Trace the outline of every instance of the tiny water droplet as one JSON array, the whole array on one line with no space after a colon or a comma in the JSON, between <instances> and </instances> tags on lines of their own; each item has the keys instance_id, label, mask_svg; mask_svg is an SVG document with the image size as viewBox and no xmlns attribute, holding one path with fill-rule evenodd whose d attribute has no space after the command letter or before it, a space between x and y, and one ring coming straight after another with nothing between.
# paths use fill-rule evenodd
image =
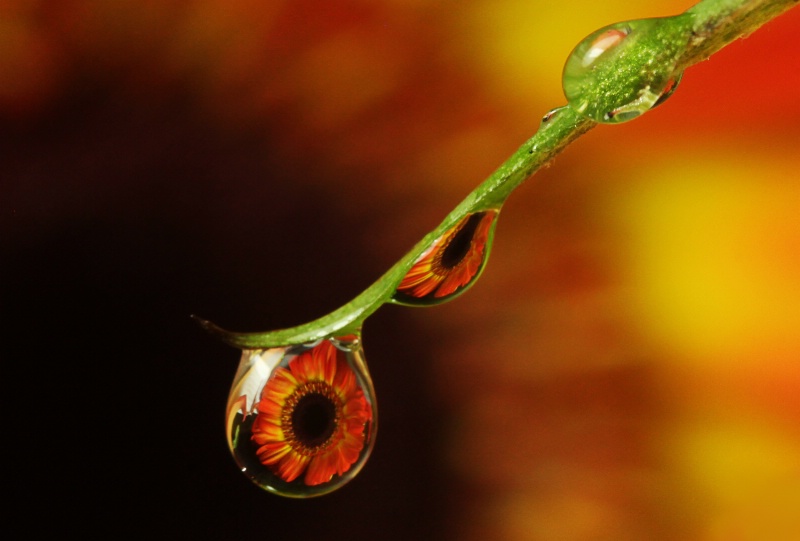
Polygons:
<instances>
[{"instance_id":1,"label":"tiny water droplet","mask_svg":"<svg viewBox=\"0 0 800 541\"><path fill-rule=\"evenodd\" d=\"M569 107L568 105L557 107L550 110L542 116L539 127L539 131L546 129L550 124L553 119L561 112ZM538 148L538 144L534 143L533 147L529 150L529 154L533 154Z\"/></svg>"},{"instance_id":2,"label":"tiny water droplet","mask_svg":"<svg viewBox=\"0 0 800 541\"><path fill-rule=\"evenodd\" d=\"M226 436L231 453L243 473L261 488L283 496L302 498L317 496L336 490L352 479L361 469L371 453L377 427L375 394L358 335L351 335L298 345L263 349L244 349L228 400L226 419Z\"/></svg>"},{"instance_id":3,"label":"tiny water droplet","mask_svg":"<svg viewBox=\"0 0 800 541\"><path fill-rule=\"evenodd\" d=\"M631 120L662 103L674 92L682 75L674 70L677 54L686 43L688 33L682 23L691 22L691 15L683 14L673 17L655 18L621 22L604 27L590 34L573 49L564 66L562 83L565 95L571 107L586 117L598 122L609 123L619 123Z\"/></svg>"},{"instance_id":4,"label":"tiny water droplet","mask_svg":"<svg viewBox=\"0 0 800 541\"><path fill-rule=\"evenodd\" d=\"M498 210L488 210L468 215L434 241L428 250L421 255L408 272L399 285L391 300L395 303L414 306L438 304L451 299L462 293L472 285L481 273L489 254Z\"/></svg>"},{"instance_id":5,"label":"tiny water droplet","mask_svg":"<svg viewBox=\"0 0 800 541\"><path fill-rule=\"evenodd\" d=\"M547 123L559 113L564 107L563 106L561 107L553 108L543 115L541 122L543 124Z\"/></svg>"}]
</instances>

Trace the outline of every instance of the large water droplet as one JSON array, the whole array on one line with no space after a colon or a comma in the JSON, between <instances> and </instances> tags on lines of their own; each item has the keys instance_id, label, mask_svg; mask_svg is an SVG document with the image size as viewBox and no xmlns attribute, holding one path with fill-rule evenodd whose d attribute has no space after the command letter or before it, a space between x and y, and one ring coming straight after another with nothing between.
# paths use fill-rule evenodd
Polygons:
<instances>
[{"instance_id":1,"label":"large water droplet","mask_svg":"<svg viewBox=\"0 0 800 541\"><path fill-rule=\"evenodd\" d=\"M490 250L494 227L498 210L489 210L471 214L465 217L434 241L430 248L420 256L402 280L392 298L392 302L408 305L429 305L441 303L451 299L462 293L473 284L483 270Z\"/></svg>"},{"instance_id":2,"label":"large water droplet","mask_svg":"<svg viewBox=\"0 0 800 541\"><path fill-rule=\"evenodd\" d=\"M673 17L645 19L612 24L593 32L578 44L567 59L563 72L562 82L565 95L571 107L583 115L597 122L618 123L631 120L665 101L676 89L682 75L675 72L675 58L686 42L686 30L682 24L691 22L691 15L684 14Z\"/></svg>"},{"instance_id":3,"label":"large water droplet","mask_svg":"<svg viewBox=\"0 0 800 541\"><path fill-rule=\"evenodd\" d=\"M306 344L265 349L244 349L229 397L226 418L226 433L229 447L242 472L261 488L284 496L302 498L326 494L343 486L360 471L372 450L377 424L377 415L374 391L358 335L327 339Z\"/></svg>"}]
</instances>

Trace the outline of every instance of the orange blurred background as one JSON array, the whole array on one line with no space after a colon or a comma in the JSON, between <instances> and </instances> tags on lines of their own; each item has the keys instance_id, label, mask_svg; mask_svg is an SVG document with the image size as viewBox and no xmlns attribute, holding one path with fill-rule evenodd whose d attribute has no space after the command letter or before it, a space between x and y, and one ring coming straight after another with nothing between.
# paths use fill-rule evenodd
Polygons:
<instances>
[{"instance_id":1,"label":"orange blurred background","mask_svg":"<svg viewBox=\"0 0 800 541\"><path fill-rule=\"evenodd\" d=\"M303 502L264 494L237 472L223 440L223 410L238 354L201 333L187 318L193 312L237 331L265 330L303 323L346 303L385 271L536 130L544 112L564 103L560 80L562 62L584 35L614 21L682 13L691 3L672 0L591 2L334 0L0 1L0 241L6 382L22 406L10 433L21 440L15 461L35 473L12 491L19 509L64 515L60 520L27 522L29 531L135 531L196 538L350 539L791 541L800 529L800 70L797 65L800 10L795 9L687 71L678 90L663 106L627 124L594 128L514 194L504 207L488 268L474 288L454 302L425 310L385 306L367 321L363 336L381 412L375 453L357 479L331 496Z\"/></svg>"}]
</instances>

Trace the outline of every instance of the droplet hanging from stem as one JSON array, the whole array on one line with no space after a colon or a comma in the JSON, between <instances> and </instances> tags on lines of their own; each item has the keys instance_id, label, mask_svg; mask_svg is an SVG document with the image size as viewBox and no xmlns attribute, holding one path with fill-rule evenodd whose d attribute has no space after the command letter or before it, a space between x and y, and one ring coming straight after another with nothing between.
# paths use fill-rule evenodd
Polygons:
<instances>
[{"instance_id":1,"label":"droplet hanging from stem","mask_svg":"<svg viewBox=\"0 0 800 541\"><path fill-rule=\"evenodd\" d=\"M321 340L313 343L265 349L244 349L228 400L226 432L229 448L244 474L260 487L284 496L302 498L325 494L341 487L358 473L371 452L377 426L377 415L374 391L358 336L351 336Z\"/></svg>"},{"instance_id":2,"label":"droplet hanging from stem","mask_svg":"<svg viewBox=\"0 0 800 541\"><path fill-rule=\"evenodd\" d=\"M451 300L468 289L477 279L485 266L490 251L494 228L498 214L496 209L471 214L463 218L433 242L430 247L417 260L399 284L391 300L395 303L409 305L426 305L437 304Z\"/></svg>"}]
</instances>

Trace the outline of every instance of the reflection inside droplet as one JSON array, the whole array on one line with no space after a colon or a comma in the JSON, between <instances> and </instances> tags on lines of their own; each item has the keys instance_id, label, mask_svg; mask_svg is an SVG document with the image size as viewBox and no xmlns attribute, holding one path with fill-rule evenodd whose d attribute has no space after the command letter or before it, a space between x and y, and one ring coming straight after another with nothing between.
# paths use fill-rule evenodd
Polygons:
<instances>
[{"instance_id":1,"label":"reflection inside droplet","mask_svg":"<svg viewBox=\"0 0 800 541\"><path fill-rule=\"evenodd\" d=\"M626 26L619 28L614 28L601 32L590 44L588 49L581 59L581 66L587 68L605 52L620 44L625 37L630 33L630 28Z\"/></svg>"},{"instance_id":2,"label":"reflection inside droplet","mask_svg":"<svg viewBox=\"0 0 800 541\"><path fill-rule=\"evenodd\" d=\"M229 447L242 472L261 488L286 496L302 498L325 494L339 488L353 478L363 466L372 449L377 423L376 407L372 383L366 365L358 336L352 335L286 347L243 350L239 366L228 400L226 430Z\"/></svg>"},{"instance_id":3,"label":"reflection inside droplet","mask_svg":"<svg viewBox=\"0 0 800 541\"><path fill-rule=\"evenodd\" d=\"M657 96L647 91L643 93L640 99L608 112L604 116L605 121L622 122L638 117L643 112L656 107L660 105L674 93L680 81L682 74L668 80L660 95ZM651 106L646 104L652 103Z\"/></svg>"},{"instance_id":4,"label":"reflection inside droplet","mask_svg":"<svg viewBox=\"0 0 800 541\"><path fill-rule=\"evenodd\" d=\"M408 305L424 305L437 304L451 299L462 293L472 285L483 270L490 250L493 232L498 210L490 210L471 214L465 217L434 241L428 250L421 255L402 280L392 298L392 302Z\"/></svg>"},{"instance_id":5,"label":"reflection inside droplet","mask_svg":"<svg viewBox=\"0 0 800 541\"><path fill-rule=\"evenodd\" d=\"M668 80L666 85L662 91L661 94L656 101L653 106L654 107L658 106L665 102L675 91L677 89L680 82L683 74L679 73L674 77Z\"/></svg>"}]
</instances>

